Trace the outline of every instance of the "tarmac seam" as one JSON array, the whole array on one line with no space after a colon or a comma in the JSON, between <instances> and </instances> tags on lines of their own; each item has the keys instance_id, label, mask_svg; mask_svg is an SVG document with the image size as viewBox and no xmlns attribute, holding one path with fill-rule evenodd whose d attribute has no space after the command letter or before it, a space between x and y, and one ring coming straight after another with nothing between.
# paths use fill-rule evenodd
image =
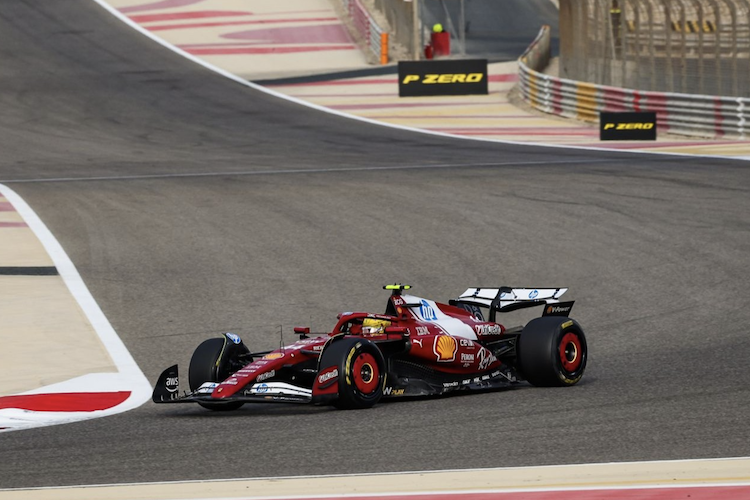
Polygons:
<instances>
[{"instance_id":1,"label":"tarmac seam","mask_svg":"<svg viewBox=\"0 0 750 500\"><path fill-rule=\"evenodd\" d=\"M562 165L600 164L622 160L585 160L577 159L575 160L547 161L513 162L501 163L496 162L486 163L415 165L404 165L340 168L296 169L275 170L210 172L158 174L123 176L74 177L66 178L0 180L1 184L46 183L79 182L96 181L117 181L186 178L197 178L235 176L260 176L310 174L345 173L414 170L492 168Z\"/></svg>"}]
</instances>

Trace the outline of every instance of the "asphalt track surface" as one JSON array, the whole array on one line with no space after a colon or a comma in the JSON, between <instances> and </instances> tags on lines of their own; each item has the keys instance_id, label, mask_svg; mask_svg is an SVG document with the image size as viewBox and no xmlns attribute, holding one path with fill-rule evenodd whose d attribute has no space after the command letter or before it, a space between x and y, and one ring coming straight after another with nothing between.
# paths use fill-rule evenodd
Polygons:
<instances>
[{"instance_id":1,"label":"asphalt track surface","mask_svg":"<svg viewBox=\"0 0 750 500\"><path fill-rule=\"evenodd\" d=\"M0 436L0 488L14 487L530 465L750 455L750 347L747 278L750 250L750 165L742 162L580 151L449 140L368 125L306 109L228 81L178 57L117 21L90 0L4 0L0 5L0 179L24 197L62 244L110 321L150 380L173 361L185 366L197 343L222 331L236 331L258 350L278 345L280 324L289 342L292 325L329 328L341 310L381 310L387 298L380 285L396 281L411 283L418 294L446 300L470 286L569 286L590 344L589 368L582 384L568 389L520 388L477 395L382 404L369 411L342 412L323 407L247 405L235 413L214 414L197 407L145 405L126 414L74 424L7 433Z\"/></svg>"}]
</instances>

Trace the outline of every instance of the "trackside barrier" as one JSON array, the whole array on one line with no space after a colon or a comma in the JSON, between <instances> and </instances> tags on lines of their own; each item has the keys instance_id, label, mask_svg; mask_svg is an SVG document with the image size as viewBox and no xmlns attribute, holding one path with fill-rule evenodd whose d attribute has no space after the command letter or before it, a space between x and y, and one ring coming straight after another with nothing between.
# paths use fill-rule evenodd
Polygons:
<instances>
[{"instance_id":1,"label":"trackside barrier","mask_svg":"<svg viewBox=\"0 0 750 500\"><path fill-rule=\"evenodd\" d=\"M519 59L519 85L524 100L536 109L548 113L590 122L598 122L600 112L643 111L656 111L659 131L691 136L708 137L730 136L745 139L747 130L747 122L750 118L750 98L727 97L643 91L598 85L555 77L541 73L550 61L550 26L543 26L538 36Z\"/></svg>"},{"instance_id":2,"label":"trackside barrier","mask_svg":"<svg viewBox=\"0 0 750 500\"><path fill-rule=\"evenodd\" d=\"M388 64L388 34L382 30L359 0L342 0L345 9L352 21L355 29L362 37L368 48L375 56L381 65Z\"/></svg>"}]
</instances>

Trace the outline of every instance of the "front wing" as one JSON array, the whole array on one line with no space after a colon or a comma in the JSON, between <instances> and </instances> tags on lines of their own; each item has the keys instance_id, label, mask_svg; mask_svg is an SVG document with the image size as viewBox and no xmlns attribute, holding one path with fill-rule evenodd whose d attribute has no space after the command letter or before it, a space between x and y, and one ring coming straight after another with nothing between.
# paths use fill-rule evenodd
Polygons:
<instances>
[{"instance_id":1,"label":"front wing","mask_svg":"<svg viewBox=\"0 0 750 500\"><path fill-rule=\"evenodd\" d=\"M254 383L236 394L226 398L218 399L210 397L218 383L214 382L207 382L203 384L196 390L191 392L185 391L180 395L178 365L173 365L162 372L158 379L152 395L153 403L210 403L217 404L233 402L277 402L308 403L312 402L312 390L283 382Z\"/></svg>"}]
</instances>

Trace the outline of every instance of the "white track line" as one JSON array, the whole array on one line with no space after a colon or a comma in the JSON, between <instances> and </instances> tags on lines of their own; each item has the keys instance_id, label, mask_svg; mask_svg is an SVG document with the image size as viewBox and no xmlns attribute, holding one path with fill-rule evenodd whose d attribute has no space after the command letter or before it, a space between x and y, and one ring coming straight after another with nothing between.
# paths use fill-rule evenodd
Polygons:
<instances>
[{"instance_id":1,"label":"white track line","mask_svg":"<svg viewBox=\"0 0 750 500\"><path fill-rule=\"evenodd\" d=\"M137 498L183 500L219 500L240 498L257 500L317 498L373 496L383 498L399 495L414 497L420 495L496 493L650 489L712 487L750 487L750 457L737 458L603 463L436 471L419 471L366 474L320 475L221 480L174 481L166 482L88 485L74 486L0 490L0 500L6 500L5 492L16 495L13 500L91 500L103 498L114 500Z\"/></svg>"},{"instance_id":2,"label":"white track line","mask_svg":"<svg viewBox=\"0 0 750 500\"><path fill-rule=\"evenodd\" d=\"M0 194L8 199L42 244L51 258L61 277L73 297L80 307L117 367L119 373L103 373L89 374L56 384L35 389L22 394L37 394L71 392L98 392L131 391L130 395L126 401L110 409L87 412L34 412L12 409L0 410L0 427L8 427L7 431L96 418L123 412L137 407L150 399L152 389L150 384L92 296L72 262L59 243L38 216L21 197L8 187L0 184ZM40 367L29 366L30 371Z\"/></svg>"}]
</instances>

